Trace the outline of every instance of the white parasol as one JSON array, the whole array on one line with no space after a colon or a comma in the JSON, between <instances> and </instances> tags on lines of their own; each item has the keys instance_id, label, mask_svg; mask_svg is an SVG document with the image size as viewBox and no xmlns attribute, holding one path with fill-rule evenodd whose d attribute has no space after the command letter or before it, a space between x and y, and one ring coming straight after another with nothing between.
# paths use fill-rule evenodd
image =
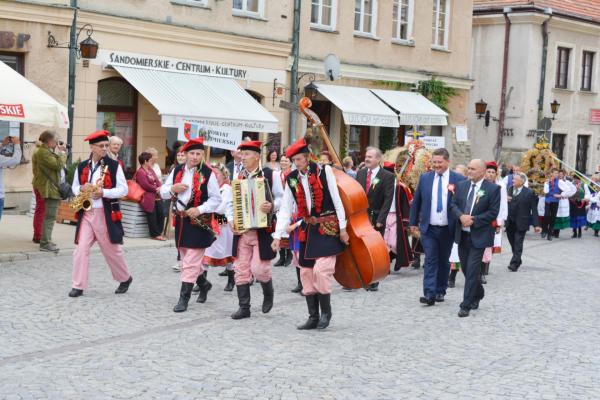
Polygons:
<instances>
[{"instance_id":1,"label":"white parasol","mask_svg":"<svg viewBox=\"0 0 600 400\"><path fill-rule=\"evenodd\" d=\"M39 88L17 72L4 63L0 61L0 120L21 122L37 124L57 128L69 128L69 122L67 108L59 103Z\"/></svg>"}]
</instances>

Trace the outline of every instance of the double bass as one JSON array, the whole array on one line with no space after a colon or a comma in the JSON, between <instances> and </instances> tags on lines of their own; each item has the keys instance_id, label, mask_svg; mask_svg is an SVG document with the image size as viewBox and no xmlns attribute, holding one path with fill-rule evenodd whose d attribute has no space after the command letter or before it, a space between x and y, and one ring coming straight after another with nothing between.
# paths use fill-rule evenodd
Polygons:
<instances>
[{"instance_id":1,"label":"double bass","mask_svg":"<svg viewBox=\"0 0 600 400\"><path fill-rule=\"evenodd\" d=\"M346 229L350 239L348 247L337 257L334 277L338 283L347 288L367 288L369 284L383 280L389 273L390 264L389 251L381 234L375 230L371 224L368 214L368 202L366 194L361 185L354 179L344 172L339 158L320 119L315 112L310 109L312 103L309 98L303 97L299 103L299 108L311 123L312 127L318 131L332 158L333 163L337 167L332 168L346 216L347 222Z\"/></svg>"}]
</instances>

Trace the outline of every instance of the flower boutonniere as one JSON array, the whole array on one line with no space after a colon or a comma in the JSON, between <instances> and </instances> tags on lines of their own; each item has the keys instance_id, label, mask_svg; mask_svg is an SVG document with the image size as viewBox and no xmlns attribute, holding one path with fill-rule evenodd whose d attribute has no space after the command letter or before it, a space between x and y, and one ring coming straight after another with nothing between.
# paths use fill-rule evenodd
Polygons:
<instances>
[{"instance_id":1,"label":"flower boutonniere","mask_svg":"<svg viewBox=\"0 0 600 400\"><path fill-rule=\"evenodd\" d=\"M448 184L447 188L449 192L451 192L454 196L455 192L455 185L451 183L452 184Z\"/></svg>"},{"instance_id":2,"label":"flower boutonniere","mask_svg":"<svg viewBox=\"0 0 600 400\"><path fill-rule=\"evenodd\" d=\"M371 183L370 189L374 189L377 184L380 181L379 178L375 178Z\"/></svg>"},{"instance_id":3,"label":"flower boutonniere","mask_svg":"<svg viewBox=\"0 0 600 400\"><path fill-rule=\"evenodd\" d=\"M294 188L295 189L298 183L297 179L290 179L289 182L290 187Z\"/></svg>"},{"instance_id":4,"label":"flower boutonniere","mask_svg":"<svg viewBox=\"0 0 600 400\"><path fill-rule=\"evenodd\" d=\"M476 194L476 205L482 196L483 197L485 195L485 191L480 189Z\"/></svg>"}]
</instances>

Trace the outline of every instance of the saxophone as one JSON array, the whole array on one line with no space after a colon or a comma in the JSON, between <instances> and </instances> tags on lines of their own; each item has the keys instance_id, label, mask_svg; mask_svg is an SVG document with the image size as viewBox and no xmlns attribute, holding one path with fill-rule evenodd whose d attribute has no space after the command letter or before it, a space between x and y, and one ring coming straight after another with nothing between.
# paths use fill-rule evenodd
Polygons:
<instances>
[{"instance_id":1,"label":"saxophone","mask_svg":"<svg viewBox=\"0 0 600 400\"><path fill-rule=\"evenodd\" d=\"M77 212L82 210L87 211L91 210L92 206L93 199L92 197L93 193L99 189L103 189L104 185L104 178L109 166L106 166L105 165L101 171L101 176L96 182L96 184L88 186L86 189L81 189L80 194L76 196L70 201L69 205L71 209Z\"/></svg>"}]
</instances>

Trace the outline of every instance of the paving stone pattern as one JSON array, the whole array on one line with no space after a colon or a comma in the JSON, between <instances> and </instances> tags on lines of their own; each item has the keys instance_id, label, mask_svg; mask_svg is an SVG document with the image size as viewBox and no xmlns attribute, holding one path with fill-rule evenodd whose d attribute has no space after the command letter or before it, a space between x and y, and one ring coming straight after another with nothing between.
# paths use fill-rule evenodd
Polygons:
<instances>
[{"instance_id":1,"label":"paving stone pattern","mask_svg":"<svg viewBox=\"0 0 600 400\"><path fill-rule=\"evenodd\" d=\"M332 297L333 319L327 331L298 331L294 327L306 319L305 299L289 292L296 282L293 268L274 268L275 305L270 314L262 314L260 285L252 287L252 318L235 322L229 316L237 307L236 294L222 291L227 279L210 270L209 279L215 284L205 305L191 302L187 313L173 314L179 288L178 275L170 271L176 257L174 248L131 250L125 253L134 279L128 294L114 295L116 285L99 254L93 255L89 289L82 298L69 299L71 257L62 256L0 264L0 399L424 399L600 399L600 240L586 232L582 240L563 238L549 242L528 234L523 267L515 274L506 269L510 254L495 255L481 308L462 320L456 316L462 295L463 279L459 274L456 288L450 289L445 302L430 308L419 304L423 272L405 269L386 278L378 292L344 291L337 285Z\"/></svg>"}]
</instances>

